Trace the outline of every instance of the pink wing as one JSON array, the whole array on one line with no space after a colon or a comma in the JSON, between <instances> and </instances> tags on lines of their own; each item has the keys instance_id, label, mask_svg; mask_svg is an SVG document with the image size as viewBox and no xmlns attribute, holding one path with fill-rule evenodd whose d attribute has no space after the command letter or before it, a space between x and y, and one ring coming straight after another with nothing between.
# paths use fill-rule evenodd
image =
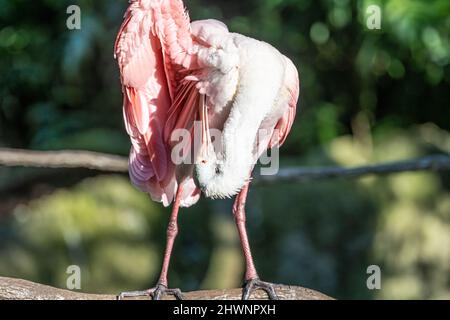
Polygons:
<instances>
[{"instance_id":1,"label":"pink wing","mask_svg":"<svg viewBox=\"0 0 450 320\"><path fill-rule=\"evenodd\" d=\"M130 155L130 176L133 183L142 190L149 193L154 201L162 202L167 207L172 202L178 186L175 176L175 167L171 160L168 139L164 137L164 130L170 131L176 126L181 124L169 122L169 111L173 109L174 102L177 106L177 117L185 119L184 125L197 116L198 108L198 94L193 84L183 80L185 72L197 68L196 56L192 52L192 40L189 20L181 0L143 1L132 1L126 13L115 44L115 53L120 69L124 98L123 111L126 128L132 143ZM192 181L186 181L182 204L186 206L194 204L199 198L200 194Z\"/></svg>"},{"instance_id":2,"label":"pink wing","mask_svg":"<svg viewBox=\"0 0 450 320\"><path fill-rule=\"evenodd\" d=\"M299 77L298 72L295 66L289 58L285 58L287 63L286 66L285 87L287 88L288 94L288 107L287 109L275 127L275 129L269 144L269 148L277 147L281 147L286 140L292 128L293 123L296 115L296 111L299 94Z\"/></svg>"}]
</instances>

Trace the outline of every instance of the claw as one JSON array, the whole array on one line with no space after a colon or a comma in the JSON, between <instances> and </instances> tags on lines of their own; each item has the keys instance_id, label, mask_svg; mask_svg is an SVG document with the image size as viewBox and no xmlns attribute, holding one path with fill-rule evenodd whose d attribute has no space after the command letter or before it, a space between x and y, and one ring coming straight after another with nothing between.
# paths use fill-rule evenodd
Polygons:
<instances>
[{"instance_id":1,"label":"claw","mask_svg":"<svg viewBox=\"0 0 450 320\"><path fill-rule=\"evenodd\" d=\"M117 296L117 300L123 300L127 298L146 297L151 297L153 301L154 300L161 300L161 298L165 295L170 295L174 296L177 300L183 300L183 296L181 290L179 289L168 289L165 285L159 284L155 287L155 288L144 291L123 292L121 293Z\"/></svg>"},{"instance_id":2,"label":"claw","mask_svg":"<svg viewBox=\"0 0 450 320\"><path fill-rule=\"evenodd\" d=\"M255 278L257 279L252 279L246 282L244 287L242 296L242 300L249 300L250 296L252 292L257 290L260 289L264 291L268 294L270 300L279 300L274 288L274 284L273 284L259 280L261 279Z\"/></svg>"},{"instance_id":3,"label":"claw","mask_svg":"<svg viewBox=\"0 0 450 320\"><path fill-rule=\"evenodd\" d=\"M151 297L155 300L161 300L162 295L170 295L174 296L177 300L183 300L183 296L180 289L168 289L165 285L159 284L158 284L155 289L150 292Z\"/></svg>"}]
</instances>

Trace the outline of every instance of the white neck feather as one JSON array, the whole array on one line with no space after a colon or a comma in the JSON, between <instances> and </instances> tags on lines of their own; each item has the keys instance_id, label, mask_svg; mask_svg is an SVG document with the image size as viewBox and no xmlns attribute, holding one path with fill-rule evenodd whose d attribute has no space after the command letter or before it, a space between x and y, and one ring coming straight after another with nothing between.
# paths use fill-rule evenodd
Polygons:
<instances>
[{"instance_id":1,"label":"white neck feather","mask_svg":"<svg viewBox=\"0 0 450 320\"><path fill-rule=\"evenodd\" d=\"M212 145L206 153L195 166L195 176L198 185L207 197L216 198L223 198L230 197L238 193L250 179L251 172L258 159L258 152L255 148L259 130L263 121L273 113L276 112L275 107L284 79L284 61L281 55L272 47L264 43L239 36L240 42L240 52L239 83L231 107L230 113L224 125L224 129L221 136L221 150L213 150Z\"/></svg>"}]
</instances>

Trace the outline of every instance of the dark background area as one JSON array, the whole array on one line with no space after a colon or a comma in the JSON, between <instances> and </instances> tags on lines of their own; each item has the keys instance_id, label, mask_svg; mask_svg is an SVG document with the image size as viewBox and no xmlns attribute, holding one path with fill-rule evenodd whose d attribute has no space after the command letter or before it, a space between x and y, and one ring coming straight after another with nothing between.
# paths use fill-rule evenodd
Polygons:
<instances>
[{"instance_id":1,"label":"dark background area","mask_svg":"<svg viewBox=\"0 0 450 320\"><path fill-rule=\"evenodd\" d=\"M301 93L298 116L290 136L280 153L282 166L357 165L407 159L426 155L450 153L450 66L450 4L448 0L412 1L289 0L203 1L184 1L192 19L216 18L225 22L231 30L271 43L292 59L300 71ZM256 262L263 280L307 286L338 298L430 298L450 298L450 178L448 174L423 172L350 180L317 181L304 184L279 184L252 188L248 205L248 225ZM113 44L127 4L123 1L0 0L0 147L42 150L79 149L127 155L130 145L122 120L120 83L116 63L113 58ZM82 291L113 292L151 287L158 276L164 244L168 211L132 187L127 177L83 170L64 170L9 168L0 167L0 275L19 277L65 288L67 265L79 265L82 270ZM231 202L202 200L199 204L182 212L180 219L181 233L177 241L170 277L172 285L187 290L241 286L243 269L238 240L231 214ZM374 264L382 268L382 290L371 291L366 288L367 267ZM381 30L369 30L366 26L368 5L378 4L382 11ZM66 8L75 3L81 8L81 30L68 30Z\"/></svg>"}]
</instances>

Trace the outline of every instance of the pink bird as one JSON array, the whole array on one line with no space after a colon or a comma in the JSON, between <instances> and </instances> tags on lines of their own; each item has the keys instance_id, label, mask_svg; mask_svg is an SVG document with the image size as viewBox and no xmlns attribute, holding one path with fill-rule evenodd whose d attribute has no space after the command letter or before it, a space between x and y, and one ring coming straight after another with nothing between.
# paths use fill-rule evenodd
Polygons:
<instances>
[{"instance_id":1,"label":"pink bird","mask_svg":"<svg viewBox=\"0 0 450 320\"><path fill-rule=\"evenodd\" d=\"M269 44L238 34L230 32L225 24L216 20L206 20L191 22L181 0L131 0L115 43L115 56L119 65L124 98L123 111L126 128L132 143L130 158L130 177L134 185L150 194L151 198L168 206L174 203L167 231L167 242L161 273L157 285L152 289L142 292L124 292L118 298L147 295L158 301L164 295L173 295L178 299L183 299L180 289L168 289L168 270L174 242L178 232L177 216L180 207L194 206L202 194L210 198L228 198L236 195L233 212L246 262L245 284L242 297L247 300L255 289L265 290L271 299L278 299L272 284L260 280L254 264L246 231L245 204L254 167L261 154L268 149L281 146L285 141L294 121L299 93L299 76L296 68L290 60ZM180 139L186 132L195 138L180 146ZM198 146L192 141L198 137Z\"/></svg>"}]
</instances>

